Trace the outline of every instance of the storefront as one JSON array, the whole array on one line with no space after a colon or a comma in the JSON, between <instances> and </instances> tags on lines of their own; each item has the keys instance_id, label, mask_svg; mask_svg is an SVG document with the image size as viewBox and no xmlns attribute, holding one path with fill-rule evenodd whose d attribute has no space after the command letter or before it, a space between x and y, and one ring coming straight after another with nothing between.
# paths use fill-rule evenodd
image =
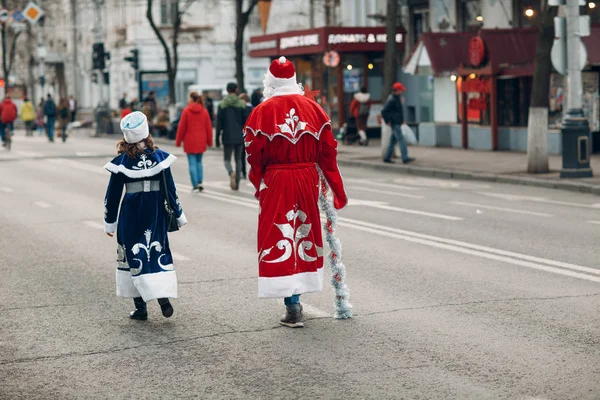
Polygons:
<instances>
[{"instance_id":1,"label":"storefront","mask_svg":"<svg viewBox=\"0 0 600 400\"><path fill-rule=\"evenodd\" d=\"M369 128L380 128L376 118L381 109L383 100L383 63L385 46L387 39L384 27L365 28L361 27L325 27L314 29L251 37L249 47L249 57L267 57L273 59L283 55L295 64L298 82L308 86L313 90L321 90L318 100L331 117L334 128L341 126L348 118L349 106L355 93L363 86L367 87L373 102L368 123ZM399 49L403 49L403 31L398 30L395 39Z\"/></svg>"},{"instance_id":2,"label":"storefront","mask_svg":"<svg viewBox=\"0 0 600 400\"><path fill-rule=\"evenodd\" d=\"M424 34L421 42L405 67L415 74L430 74L435 76L434 97L444 99L443 112L438 112L434 104L434 122L419 127L422 145L471 148L490 150L508 150L527 151L527 126L537 34L535 29L485 29L475 33ZM596 66L600 65L597 43L600 39L600 27L593 27L591 37L582 38L588 50L588 66L583 73L584 88L583 99L584 109L587 113L592 131L600 131L600 119L598 101L599 84ZM566 79L558 74L553 74L551 79L548 144L550 152L556 154L561 152L560 128L562 119L562 107L566 90ZM450 97L456 101L447 102Z\"/></svg>"}]
</instances>

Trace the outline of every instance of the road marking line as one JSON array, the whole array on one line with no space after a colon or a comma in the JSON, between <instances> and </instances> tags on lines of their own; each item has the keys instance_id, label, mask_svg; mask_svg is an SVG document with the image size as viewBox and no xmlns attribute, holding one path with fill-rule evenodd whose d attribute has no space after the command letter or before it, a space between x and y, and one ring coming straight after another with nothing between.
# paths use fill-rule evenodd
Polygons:
<instances>
[{"instance_id":1,"label":"road marking line","mask_svg":"<svg viewBox=\"0 0 600 400\"><path fill-rule=\"evenodd\" d=\"M172 252L171 253L172 257L174 261L179 261L181 262L186 261L190 261L191 259L185 256L178 253Z\"/></svg>"},{"instance_id":2,"label":"road marking line","mask_svg":"<svg viewBox=\"0 0 600 400\"><path fill-rule=\"evenodd\" d=\"M53 206L49 204L41 201L37 201L39 202L35 202L34 204L41 208L45 209L50 208Z\"/></svg>"},{"instance_id":3,"label":"road marking line","mask_svg":"<svg viewBox=\"0 0 600 400\"><path fill-rule=\"evenodd\" d=\"M411 191L418 190L421 188L418 188L396 184L392 184L379 182L374 182L369 180L363 179L348 179L344 181L346 181L356 183L360 183L368 185L390 188L406 190Z\"/></svg>"},{"instance_id":4,"label":"road marking line","mask_svg":"<svg viewBox=\"0 0 600 400\"><path fill-rule=\"evenodd\" d=\"M546 198L542 197L526 196L507 194L503 193L485 192L474 192L482 195L487 196L499 198L510 201L527 201L550 204L570 206L576 207L597 209L600 208L600 203L591 204L587 204L570 202L553 200Z\"/></svg>"},{"instance_id":5,"label":"road marking line","mask_svg":"<svg viewBox=\"0 0 600 400\"><path fill-rule=\"evenodd\" d=\"M589 222L587 223L594 224L600 224L600 221L597 221L591 220L586 222Z\"/></svg>"},{"instance_id":6,"label":"road marking line","mask_svg":"<svg viewBox=\"0 0 600 400\"><path fill-rule=\"evenodd\" d=\"M320 318L328 318L332 317L332 314L306 303L302 303L303 311L310 316Z\"/></svg>"},{"instance_id":7,"label":"road marking line","mask_svg":"<svg viewBox=\"0 0 600 400\"><path fill-rule=\"evenodd\" d=\"M15 191L11 188L7 187L1 187L0 190L6 193L12 193Z\"/></svg>"},{"instance_id":8,"label":"road marking line","mask_svg":"<svg viewBox=\"0 0 600 400\"><path fill-rule=\"evenodd\" d=\"M353 186L349 186L348 189L353 190L364 191L372 193L376 193L387 194L402 197L417 199L422 199L425 197L421 196L408 194L398 192L381 190L374 190L372 189Z\"/></svg>"},{"instance_id":9,"label":"road marking line","mask_svg":"<svg viewBox=\"0 0 600 400\"><path fill-rule=\"evenodd\" d=\"M394 211L409 214L420 215L435 218L454 221L458 221L463 220L463 218L441 214L427 212L416 210L408 209L392 206L378 204L380 205L370 205L370 207L376 208L384 210Z\"/></svg>"},{"instance_id":10,"label":"road marking line","mask_svg":"<svg viewBox=\"0 0 600 400\"><path fill-rule=\"evenodd\" d=\"M600 277L593 276L585 274L547 266L517 259L484 252L442 243L434 241L394 233L371 228L364 226L344 222L339 220L338 225L359 230L366 232L403 240L428 246L480 257L493 260L500 261L511 264L544 271L562 275L586 280L594 282L600 282Z\"/></svg>"},{"instance_id":11,"label":"road marking line","mask_svg":"<svg viewBox=\"0 0 600 400\"><path fill-rule=\"evenodd\" d=\"M487 209L502 211L515 213L520 214L530 215L544 217L553 217L553 215L543 213L528 211L515 209L500 207L485 205L465 202L453 201L452 204L460 205L469 207L473 207Z\"/></svg>"},{"instance_id":12,"label":"road marking line","mask_svg":"<svg viewBox=\"0 0 600 400\"><path fill-rule=\"evenodd\" d=\"M511 263L519 262L522 266L537 265L541 267L536 269L542 269L549 272L564 271L559 269L560 268L583 272L575 277L590 280L586 274L600 275L600 270L583 266L562 262L494 248L434 236L390 227L344 217L339 217L338 221L347 227L362 230L363 227L370 229L369 232L375 233L385 236L392 234L403 238L420 240L423 244L435 247L440 247L437 243L446 247L441 247L453 251L464 252L460 248L472 252L468 253L486 258L497 257L501 257L500 261L505 261ZM231 201L243 206L255 209L258 209L258 203L251 200L237 199ZM220 201L230 201L230 195L222 194L215 194L210 197ZM556 268L548 267L538 264L545 264ZM489 257L485 257L486 253L491 253ZM591 277L594 282L596 277Z\"/></svg>"},{"instance_id":13,"label":"road marking line","mask_svg":"<svg viewBox=\"0 0 600 400\"><path fill-rule=\"evenodd\" d=\"M104 230L104 225L96 221L84 221L84 224L90 227L95 229L99 229Z\"/></svg>"},{"instance_id":14,"label":"road marking line","mask_svg":"<svg viewBox=\"0 0 600 400\"><path fill-rule=\"evenodd\" d=\"M84 162L61 158L54 159L49 159L45 162L47 162L72 168L77 169L82 171L105 175L108 173L106 170L99 166L85 163Z\"/></svg>"},{"instance_id":15,"label":"road marking line","mask_svg":"<svg viewBox=\"0 0 600 400\"><path fill-rule=\"evenodd\" d=\"M27 151L16 151L17 154L24 157L40 157L44 155L43 153Z\"/></svg>"},{"instance_id":16,"label":"road marking line","mask_svg":"<svg viewBox=\"0 0 600 400\"><path fill-rule=\"evenodd\" d=\"M338 220L351 224L363 225L374 229L422 239L429 240L451 245L463 247L479 251L491 253L509 257L518 258L523 260L555 266L557 267L570 269L591 274L600 275L600 270L568 263L541 258L520 253L497 249L485 246L477 245L465 242L449 239L434 236L380 225L339 216Z\"/></svg>"}]
</instances>

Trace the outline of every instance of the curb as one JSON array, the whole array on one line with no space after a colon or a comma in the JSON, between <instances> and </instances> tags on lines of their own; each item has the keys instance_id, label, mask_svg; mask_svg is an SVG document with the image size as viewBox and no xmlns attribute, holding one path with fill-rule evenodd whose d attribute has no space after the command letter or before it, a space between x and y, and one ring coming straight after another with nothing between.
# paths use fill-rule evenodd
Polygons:
<instances>
[{"instance_id":1,"label":"curb","mask_svg":"<svg viewBox=\"0 0 600 400\"><path fill-rule=\"evenodd\" d=\"M481 173L465 171L455 171L430 167L407 166L397 165L381 164L345 159L338 156L338 164L342 166L349 166L367 168L378 171L394 172L399 173L427 177L433 177L445 179L455 179L502 183L545 188L586 193L590 193L596 195L600 195L600 185L595 185L584 183L550 180L528 177L520 177L504 175Z\"/></svg>"}]
</instances>

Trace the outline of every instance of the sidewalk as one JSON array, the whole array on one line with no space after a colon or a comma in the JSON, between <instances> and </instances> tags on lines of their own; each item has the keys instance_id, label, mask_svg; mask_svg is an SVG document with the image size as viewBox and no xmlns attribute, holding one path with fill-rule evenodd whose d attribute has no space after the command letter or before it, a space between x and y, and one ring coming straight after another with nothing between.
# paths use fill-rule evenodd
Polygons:
<instances>
[{"instance_id":1,"label":"sidewalk","mask_svg":"<svg viewBox=\"0 0 600 400\"><path fill-rule=\"evenodd\" d=\"M591 178L571 179L560 179L559 174L562 163L561 156L550 156L549 161L551 172L546 174L530 174L526 173L527 161L526 153L512 152L498 152L467 150L451 148L437 148L414 146L409 146L409 156L416 158L415 162L405 165L398 159L396 164L383 164L381 153L381 144L379 140L371 140L368 147L340 144L338 152L338 163L343 166L355 166L421 176L433 176L437 177L498 182L542 187L584 192L600 195L600 155L592 155L591 166L595 176Z\"/></svg>"}]
</instances>

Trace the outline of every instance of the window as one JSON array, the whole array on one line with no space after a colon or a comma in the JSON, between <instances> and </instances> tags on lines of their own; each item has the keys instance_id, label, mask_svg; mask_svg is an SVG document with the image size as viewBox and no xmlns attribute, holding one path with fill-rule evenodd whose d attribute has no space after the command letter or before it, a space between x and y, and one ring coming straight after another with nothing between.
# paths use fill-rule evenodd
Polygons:
<instances>
[{"instance_id":1,"label":"window","mask_svg":"<svg viewBox=\"0 0 600 400\"><path fill-rule=\"evenodd\" d=\"M173 24L177 17L179 10L178 4L178 0L160 0L160 21L161 25L165 25L169 26Z\"/></svg>"},{"instance_id":2,"label":"window","mask_svg":"<svg viewBox=\"0 0 600 400\"><path fill-rule=\"evenodd\" d=\"M426 32L430 32L430 26L429 21L430 17L429 8L416 8L411 12L412 24L411 22L413 44L416 44L419 40L421 35Z\"/></svg>"},{"instance_id":3,"label":"window","mask_svg":"<svg viewBox=\"0 0 600 400\"><path fill-rule=\"evenodd\" d=\"M478 30L482 25L483 20L482 17L481 0L459 0L457 3L458 20L459 26L459 31L466 32L474 32Z\"/></svg>"}]
</instances>

